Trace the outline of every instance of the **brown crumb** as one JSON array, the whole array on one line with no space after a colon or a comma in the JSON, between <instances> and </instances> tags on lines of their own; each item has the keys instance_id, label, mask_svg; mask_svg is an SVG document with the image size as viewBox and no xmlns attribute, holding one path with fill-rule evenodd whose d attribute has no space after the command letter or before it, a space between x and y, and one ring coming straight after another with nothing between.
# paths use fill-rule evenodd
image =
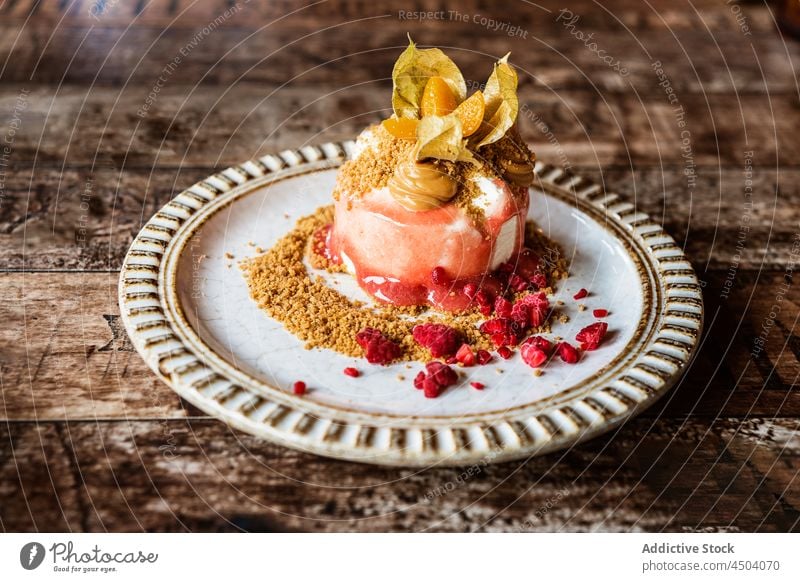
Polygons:
<instances>
[{"instance_id":1,"label":"brown crumb","mask_svg":"<svg viewBox=\"0 0 800 582\"><path fill-rule=\"evenodd\" d=\"M405 376L401 374L398 374L397 376L397 380L403 382L401 381L405 381Z\"/></svg>"},{"instance_id":2,"label":"brown crumb","mask_svg":"<svg viewBox=\"0 0 800 582\"><path fill-rule=\"evenodd\" d=\"M580 304L579 306L578 304L578 310L582 312L586 310L586 306L584 304Z\"/></svg>"},{"instance_id":3,"label":"brown crumb","mask_svg":"<svg viewBox=\"0 0 800 582\"><path fill-rule=\"evenodd\" d=\"M534 375L534 376L538 377L542 376L543 372L541 369L534 369L533 373Z\"/></svg>"},{"instance_id":4,"label":"brown crumb","mask_svg":"<svg viewBox=\"0 0 800 582\"><path fill-rule=\"evenodd\" d=\"M231 260L235 258L235 257L232 253L228 252L226 252L224 256L226 258Z\"/></svg>"}]
</instances>

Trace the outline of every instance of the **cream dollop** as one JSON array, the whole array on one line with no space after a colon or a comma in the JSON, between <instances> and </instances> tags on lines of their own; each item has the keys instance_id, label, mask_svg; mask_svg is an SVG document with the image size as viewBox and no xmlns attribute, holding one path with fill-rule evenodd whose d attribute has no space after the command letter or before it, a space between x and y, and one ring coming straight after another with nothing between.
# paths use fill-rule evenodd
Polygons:
<instances>
[{"instance_id":1,"label":"cream dollop","mask_svg":"<svg viewBox=\"0 0 800 582\"><path fill-rule=\"evenodd\" d=\"M435 209L447 202L456 194L457 184L450 176L440 170L433 163L422 163L411 160L397 166L387 185L390 192L394 199L405 208L412 211L423 211Z\"/></svg>"}]
</instances>

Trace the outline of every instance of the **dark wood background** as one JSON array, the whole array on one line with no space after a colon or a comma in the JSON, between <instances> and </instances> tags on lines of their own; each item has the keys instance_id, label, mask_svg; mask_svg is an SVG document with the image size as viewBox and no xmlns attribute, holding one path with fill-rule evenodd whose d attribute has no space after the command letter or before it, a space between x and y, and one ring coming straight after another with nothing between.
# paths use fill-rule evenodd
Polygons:
<instances>
[{"instance_id":1,"label":"dark wood background","mask_svg":"<svg viewBox=\"0 0 800 582\"><path fill-rule=\"evenodd\" d=\"M166 0L0 0L0 384L0 530L89 531L191 530L326 531L530 531L552 530L786 531L800 529L800 427L798 295L790 280L800 249L800 122L796 68L800 45L778 33L771 9L762 3L729 4L722 0L649 0L529 2L335 0L312 4ZM364 124L388 115L391 67L409 31L420 44L446 46L470 79L484 80L492 61L510 50L521 75L520 100L540 121L523 118L522 131L540 157L600 181L653 216L684 246L705 285L706 331L699 356L682 381L659 405L610 434L565 452L525 461L473 469L401 470L334 461L288 450L235 431L184 403L149 371L121 330L116 301L117 274L126 249L143 222L178 191L220 168L277 149L354 136ZM456 10L469 20L403 20L400 10ZM652 62L660 60L687 122L682 130ZM621 76L573 34L580 30L629 71ZM472 21L476 14L515 24L522 31L514 37ZM563 6L580 18L570 30L557 18ZM752 166L752 208L744 194L749 162ZM162 86L152 104L139 114L160 75ZM683 173L689 162L697 171L694 186ZM450 482L450 493L429 497ZM752 349L763 333L763 351ZM688 154L680 148L688 130Z\"/></svg>"}]
</instances>

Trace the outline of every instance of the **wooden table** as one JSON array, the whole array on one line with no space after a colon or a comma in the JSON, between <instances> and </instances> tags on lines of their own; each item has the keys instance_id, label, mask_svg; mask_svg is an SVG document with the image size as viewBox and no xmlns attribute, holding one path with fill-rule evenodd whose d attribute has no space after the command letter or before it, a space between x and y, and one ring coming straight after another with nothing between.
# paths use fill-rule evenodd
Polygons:
<instances>
[{"instance_id":1,"label":"wooden table","mask_svg":"<svg viewBox=\"0 0 800 582\"><path fill-rule=\"evenodd\" d=\"M720 0L575 2L535 5L519 2L498 9L478 0L459 1L457 11L414 21L405 12L441 9L442 2L325 1L306 8L287 0L269 3L165 1L7 0L0 4L0 411L0 528L6 530L131 531L149 530L472 531L784 531L800 529L800 393L795 388L800 370L799 298L791 280L800 252L800 124L796 70L800 57L798 42L778 35L771 11L760 3L728 4ZM117 274L126 249L143 222L178 191L218 169L278 149L353 137L363 125L388 115L391 67L408 30L420 44L446 45L469 78L483 79L493 60L510 50L521 75L522 130L541 158L602 182L660 221L685 248L705 285L706 329L700 353L680 384L660 404L616 431L564 453L467 471L456 469L402 470L335 461L292 451L237 432L186 404L152 374L125 337L116 302Z\"/></svg>"}]
</instances>

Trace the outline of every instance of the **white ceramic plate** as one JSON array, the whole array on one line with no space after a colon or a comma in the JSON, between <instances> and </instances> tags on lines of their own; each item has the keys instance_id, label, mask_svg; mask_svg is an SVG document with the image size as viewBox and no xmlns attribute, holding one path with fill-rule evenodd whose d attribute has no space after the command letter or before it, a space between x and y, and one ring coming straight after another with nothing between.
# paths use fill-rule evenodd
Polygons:
<instances>
[{"instance_id":1,"label":"white ceramic plate","mask_svg":"<svg viewBox=\"0 0 800 582\"><path fill-rule=\"evenodd\" d=\"M310 350L254 305L237 262L256 254L255 246L266 249L292 228L296 219L329 202L336 170L353 146L350 142L288 151L227 169L189 188L160 210L139 233L126 257L120 279L119 298L124 323L133 343L152 369L183 397L206 412L238 428L285 445L329 456L382 464L408 465L488 463L519 458L565 447L608 430L652 404L677 380L692 358L702 326L702 295L694 272L675 241L630 204L583 179L537 162L537 182L531 190L531 217L567 251L571 276L560 283L556 299L563 299L570 323L556 326L553 333L572 341L577 331L593 321L592 309L608 309L609 335L599 350L585 353L577 366L553 361L539 378L518 357L462 370L462 385L449 389L437 399L427 399L411 385L420 364L380 367L327 350ZM355 297L361 293L351 279L340 274L338 288ZM307 382L308 394L294 397L290 388L297 379ZM351 365L364 373L356 380L341 373ZM590 296L578 302L571 297L579 288L590 289ZM468 387L473 380L487 385L482 392Z\"/></svg>"}]
</instances>

